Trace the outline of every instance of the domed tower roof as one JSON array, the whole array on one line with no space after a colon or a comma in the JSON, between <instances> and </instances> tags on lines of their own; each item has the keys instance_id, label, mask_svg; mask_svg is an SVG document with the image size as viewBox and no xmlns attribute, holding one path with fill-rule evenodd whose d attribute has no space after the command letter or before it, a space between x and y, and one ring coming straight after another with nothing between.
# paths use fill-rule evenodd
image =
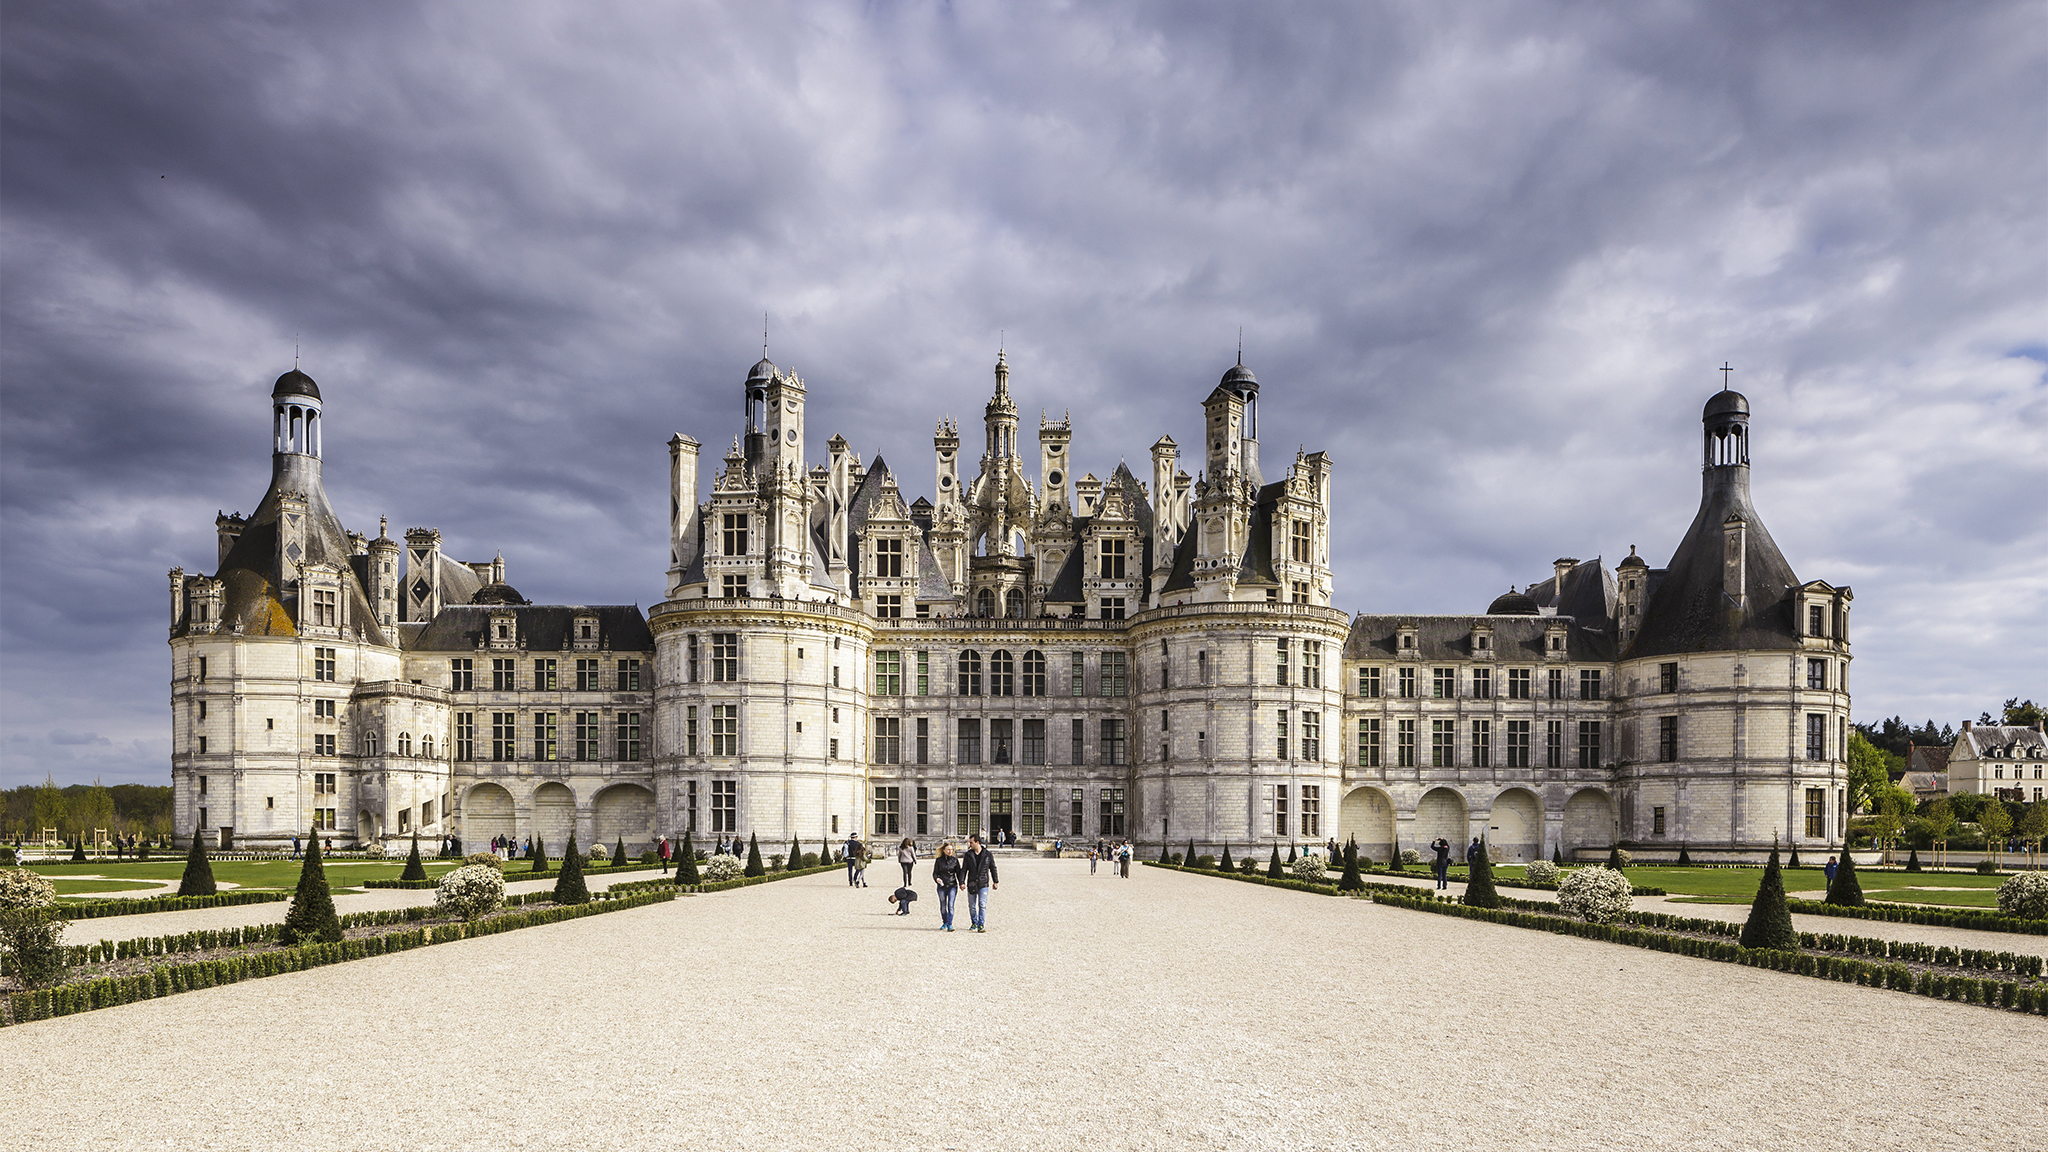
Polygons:
<instances>
[{"instance_id":1,"label":"domed tower roof","mask_svg":"<svg viewBox=\"0 0 2048 1152\"><path fill-rule=\"evenodd\" d=\"M1234 390L1257 389L1258 382L1253 370L1243 364L1241 360L1222 376L1219 386Z\"/></svg>"},{"instance_id":2,"label":"domed tower roof","mask_svg":"<svg viewBox=\"0 0 2048 1152\"><path fill-rule=\"evenodd\" d=\"M1624 569L1639 568L1647 569L1647 562L1637 554L1636 546L1630 545L1630 555L1617 566L1618 570Z\"/></svg>"},{"instance_id":3,"label":"domed tower roof","mask_svg":"<svg viewBox=\"0 0 2048 1152\"><path fill-rule=\"evenodd\" d=\"M1540 616L1539 606L1531 597L1515 590L1511 586L1510 590L1493 601L1489 606L1485 614L1491 616Z\"/></svg>"},{"instance_id":4,"label":"domed tower roof","mask_svg":"<svg viewBox=\"0 0 2048 1152\"><path fill-rule=\"evenodd\" d=\"M518 606L530 603L509 585L501 582L495 582L484 586L472 596L470 603L476 605L509 605Z\"/></svg>"},{"instance_id":5,"label":"domed tower roof","mask_svg":"<svg viewBox=\"0 0 2048 1152\"><path fill-rule=\"evenodd\" d=\"M1703 409L1702 422L1713 423L1731 416L1738 416L1745 419L1750 415L1750 408L1745 396L1738 392L1725 389L1711 396Z\"/></svg>"},{"instance_id":6,"label":"domed tower roof","mask_svg":"<svg viewBox=\"0 0 2048 1152\"><path fill-rule=\"evenodd\" d=\"M747 377L747 383L752 384L757 382L764 383L772 381L777 374L777 366L765 356L753 366Z\"/></svg>"},{"instance_id":7,"label":"domed tower roof","mask_svg":"<svg viewBox=\"0 0 2048 1152\"><path fill-rule=\"evenodd\" d=\"M306 396L316 400L322 399L316 381L296 368L291 370L277 378L272 395L273 399L280 399L290 396Z\"/></svg>"}]
</instances>

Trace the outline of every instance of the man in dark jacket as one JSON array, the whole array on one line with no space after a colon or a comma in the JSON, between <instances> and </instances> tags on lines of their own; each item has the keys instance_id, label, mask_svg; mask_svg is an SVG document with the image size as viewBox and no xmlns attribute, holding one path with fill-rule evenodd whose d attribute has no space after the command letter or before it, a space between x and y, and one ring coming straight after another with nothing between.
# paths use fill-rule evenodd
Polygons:
<instances>
[{"instance_id":1,"label":"man in dark jacket","mask_svg":"<svg viewBox=\"0 0 2048 1152\"><path fill-rule=\"evenodd\" d=\"M985 932L988 897L991 890L998 886L997 867L993 856L982 844L978 836L970 835L968 851L961 857L969 903L969 912L972 932Z\"/></svg>"},{"instance_id":2,"label":"man in dark jacket","mask_svg":"<svg viewBox=\"0 0 2048 1152\"><path fill-rule=\"evenodd\" d=\"M1433 866L1437 889L1442 890L1448 887L1447 877L1451 854L1451 846L1446 838L1440 837L1431 844L1434 853Z\"/></svg>"}]
</instances>

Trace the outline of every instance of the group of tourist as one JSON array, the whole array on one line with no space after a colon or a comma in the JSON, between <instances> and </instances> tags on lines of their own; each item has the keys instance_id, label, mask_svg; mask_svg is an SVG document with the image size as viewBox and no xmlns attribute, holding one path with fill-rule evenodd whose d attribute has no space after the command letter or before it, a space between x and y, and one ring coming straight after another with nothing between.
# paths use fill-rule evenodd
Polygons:
<instances>
[{"instance_id":1,"label":"group of tourist","mask_svg":"<svg viewBox=\"0 0 2048 1152\"><path fill-rule=\"evenodd\" d=\"M1433 855L1432 866L1437 889L1448 889L1448 871L1451 865L1453 846L1447 838L1440 837L1430 844ZM1465 861L1469 867L1475 864L1484 850L1479 838L1474 837L1465 852ZM1334 841L1332 841L1333 853L1334 860Z\"/></svg>"},{"instance_id":2,"label":"group of tourist","mask_svg":"<svg viewBox=\"0 0 2048 1152\"><path fill-rule=\"evenodd\" d=\"M1129 878L1133 847L1128 839L1113 843L1099 838L1087 853L1091 875L1096 875L1099 864L1105 860L1110 862L1112 873L1125 879Z\"/></svg>"},{"instance_id":3,"label":"group of tourist","mask_svg":"<svg viewBox=\"0 0 2048 1152\"><path fill-rule=\"evenodd\" d=\"M998 886L998 869L993 853L985 846L979 834L969 834L965 853L958 853L950 840L940 842L933 859L932 876L939 900L940 930L953 932L958 896L964 891L968 898L969 931L985 933L989 896ZM913 884L919 852L913 839L903 838L894 854L902 872L902 885L888 896L888 902L896 906L896 915L909 915L909 905L919 898ZM850 835L843 848L849 887L868 887L864 873L874 854L857 833Z\"/></svg>"}]
</instances>

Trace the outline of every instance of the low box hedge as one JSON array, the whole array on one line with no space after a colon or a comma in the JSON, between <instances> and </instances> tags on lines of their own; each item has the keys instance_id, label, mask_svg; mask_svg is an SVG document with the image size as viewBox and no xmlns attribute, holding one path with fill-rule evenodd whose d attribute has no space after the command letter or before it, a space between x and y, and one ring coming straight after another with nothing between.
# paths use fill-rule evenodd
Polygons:
<instances>
[{"instance_id":1,"label":"low box hedge","mask_svg":"<svg viewBox=\"0 0 2048 1152\"><path fill-rule=\"evenodd\" d=\"M1787 899L1788 907L1793 914L1820 915L1932 926L2033 935L2048 935L2048 920L2031 920L2015 918L1996 911L1980 910L1951 912L1904 905L1872 902L1861 906L1833 905L1818 901Z\"/></svg>"},{"instance_id":2,"label":"low box hedge","mask_svg":"<svg viewBox=\"0 0 2048 1152\"><path fill-rule=\"evenodd\" d=\"M283 901L290 899L289 891L231 891L209 896L185 897L172 896L91 901L75 903L60 902L57 906L58 915L69 921L108 917L182 911Z\"/></svg>"}]
</instances>

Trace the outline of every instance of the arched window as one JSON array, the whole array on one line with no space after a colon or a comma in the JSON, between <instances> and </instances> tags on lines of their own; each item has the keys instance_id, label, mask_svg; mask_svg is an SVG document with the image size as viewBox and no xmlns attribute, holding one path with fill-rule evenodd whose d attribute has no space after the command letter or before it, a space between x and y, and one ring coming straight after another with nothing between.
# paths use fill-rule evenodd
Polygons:
<instances>
[{"instance_id":1,"label":"arched window","mask_svg":"<svg viewBox=\"0 0 2048 1152\"><path fill-rule=\"evenodd\" d=\"M977 595L977 614L984 617L992 617L995 613L995 599L992 589L983 588Z\"/></svg>"},{"instance_id":2,"label":"arched window","mask_svg":"<svg viewBox=\"0 0 2048 1152\"><path fill-rule=\"evenodd\" d=\"M1045 655L1039 650L1029 650L1022 656L1022 677L1021 694L1028 697L1043 697L1047 695L1047 676Z\"/></svg>"},{"instance_id":3,"label":"arched window","mask_svg":"<svg viewBox=\"0 0 2048 1152\"><path fill-rule=\"evenodd\" d=\"M379 743L376 731L370 731L365 733L364 742L364 749L365 755L374 756L378 754Z\"/></svg>"},{"instance_id":4,"label":"arched window","mask_svg":"<svg viewBox=\"0 0 2048 1152\"><path fill-rule=\"evenodd\" d=\"M1006 593L1005 600L1005 615L1011 618L1022 618L1025 610L1025 598L1022 590L1013 588Z\"/></svg>"},{"instance_id":5,"label":"arched window","mask_svg":"<svg viewBox=\"0 0 2048 1152\"><path fill-rule=\"evenodd\" d=\"M992 655L990 661L989 696L1014 696L1015 665L1012 655L1006 650L997 650Z\"/></svg>"},{"instance_id":6,"label":"arched window","mask_svg":"<svg viewBox=\"0 0 2048 1152\"><path fill-rule=\"evenodd\" d=\"M961 652L957 663L958 679L958 694L965 696L978 696L982 694L982 663L979 653L971 650Z\"/></svg>"},{"instance_id":7,"label":"arched window","mask_svg":"<svg viewBox=\"0 0 2048 1152\"><path fill-rule=\"evenodd\" d=\"M421 755L425 758L432 759L434 756L434 737L430 734L424 734L421 739Z\"/></svg>"},{"instance_id":8,"label":"arched window","mask_svg":"<svg viewBox=\"0 0 2048 1152\"><path fill-rule=\"evenodd\" d=\"M402 732L398 738L397 747L397 754L403 756L410 756L412 752L412 742L409 733Z\"/></svg>"}]
</instances>

